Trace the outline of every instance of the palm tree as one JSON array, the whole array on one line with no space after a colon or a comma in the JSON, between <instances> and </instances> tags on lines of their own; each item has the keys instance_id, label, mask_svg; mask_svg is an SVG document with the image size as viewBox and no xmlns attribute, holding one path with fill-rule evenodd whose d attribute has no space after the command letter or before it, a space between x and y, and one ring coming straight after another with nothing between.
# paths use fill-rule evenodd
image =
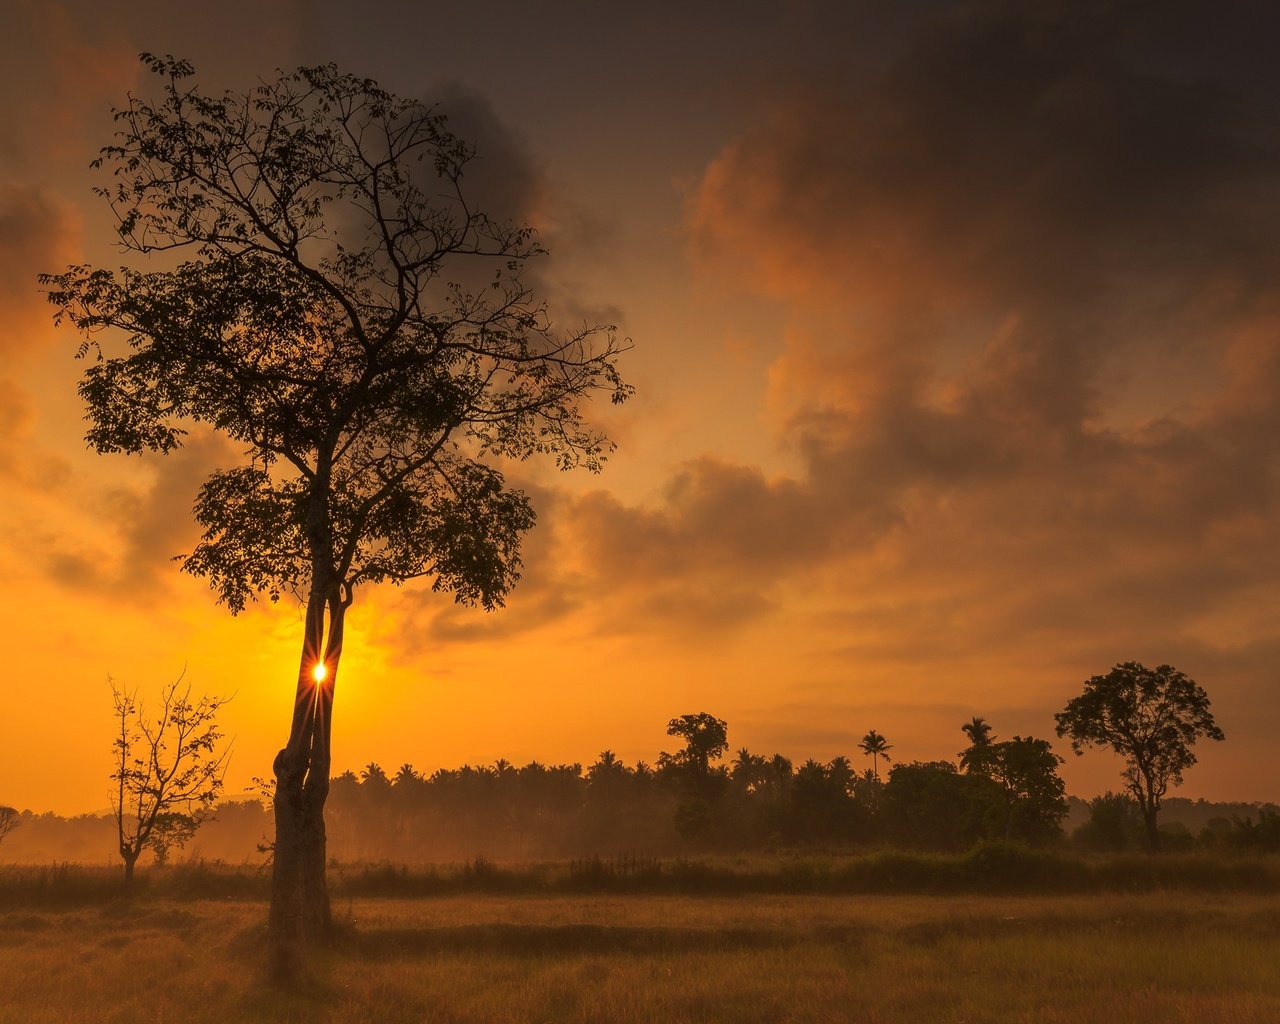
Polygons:
<instances>
[{"instance_id":1,"label":"palm tree","mask_svg":"<svg viewBox=\"0 0 1280 1024\"><path fill-rule=\"evenodd\" d=\"M972 746L984 746L989 745L993 738L991 734L992 727L982 716L974 716L970 723L963 724L961 729L969 738Z\"/></svg>"},{"instance_id":2,"label":"palm tree","mask_svg":"<svg viewBox=\"0 0 1280 1024\"><path fill-rule=\"evenodd\" d=\"M367 785L372 789L384 789L389 787L390 782L384 770L375 762L370 762L360 773L361 785Z\"/></svg>"},{"instance_id":3,"label":"palm tree","mask_svg":"<svg viewBox=\"0 0 1280 1024\"><path fill-rule=\"evenodd\" d=\"M392 779L392 785L396 787L401 787L422 781L421 776L418 775L410 762L401 765Z\"/></svg>"},{"instance_id":4,"label":"palm tree","mask_svg":"<svg viewBox=\"0 0 1280 1024\"><path fill-rule=\"evenodd\" d=\"M855 776L855 772L847 758L842 755L832 759L827 766L827 776L841 791L847 795L851 793Z\"/></svg>"},{"instance_id":5,"label":"palm tree","mask_svg":"<svg viewBox=\"0 0 1280 1024\"><path fill-rule=\"evenodd\" d=\"M886 738L872 729L863 738L858 746L866 755L872 757L873 763L873 777L878 783L878 758L883 756L888 764L890 760L886 753L894 747L886 743Z\"/></svg>"},{"instance_id":6,"label":"palm tree","mask_svg":"<svg viewBox=\"0 0 1280 1024\"><path fill-rule=\"evenodd\" d=\"M970 739L970 746L959 754L961 767L968 773L985 774L987 761L994 739L991 726L982 716L974 716L970 722L961 726L961 730Z\"/></svg>"},{"instance_id":7,"label":"palm tree","mask_svg":"<svg viewBox=\"0 0 1280 1024\"><path fill-rule=\"evenodd\" d=\"M748 748L742 747L738 752L731 764L730 778L737 784L742 791L749 793L755 792L761 788L766 762L763 755L753 755Z\"/></svg>"},{"instance_id":8,"label":"palm tree","mask_svg":"<svg viewBox=\"0 0 1280 1024\"><path fill-rule=\"evenodd\" d=\"M628 774L627 770L624 764L612 750L606 749L600 753L597 761L588 768L586 776L590 783L604 783L610 780L621 778Z\"/></svg>"}]
</instances>

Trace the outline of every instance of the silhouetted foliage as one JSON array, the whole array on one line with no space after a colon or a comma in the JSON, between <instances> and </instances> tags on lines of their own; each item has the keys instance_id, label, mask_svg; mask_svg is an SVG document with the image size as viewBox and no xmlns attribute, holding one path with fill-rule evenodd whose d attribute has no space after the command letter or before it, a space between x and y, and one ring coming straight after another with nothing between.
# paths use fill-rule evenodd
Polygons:
<instances>
[{"instance_id":1,"label":"silhouetted foliage","mask_svg":"<svg viewBox=\"0 0 1280 1024\"><path fill-rule=\"evenodd\" d=\"M157 815L147 843L147 848L151 850L156 864L162 866L168 864L171 852L182 850L194 837L197 831L212 815L204 816L171 811Z\"/></svg>"},{"instance_id":2,"label":"silhouetted foliage","mask_svg":"<svg viewBox=\"0 0 1280 1024\"><path fill-rule=\"evenodd\" d=\"M685 748L673 754L661 752L658 762L660 771L696 780L706 780L711 774L711 762L722 757L728 747L726 722L704 712L696 714L687 714L671 720L667 728L667 735L682 738L685 742Z\"/></svg>"},{"instance_id":3,"label":"silhouetted foliage","mask_svg":"<svg viewBox=\"0 0 1280 1024\"><path fill-rule=\"evenodd\" d=\"M218 471L202 486L194 509L204 535L182 568L205 579L234 613L256 595L297 594L307 606L289 739L276 758L276 834L270 931L277 970L295 975L306 940L330 933L323 810L329 787L333 690L342 650L345 616L357 586L425 577L463 603L498 607L519 576L521 536L535 521L527 495L508 487L493 461L547 454L561 467L598 469L610 445L580 415L580 402L600 390L619 403L631 394L614 365L623 345L608 326L560 330L520 278L523 267L542 252L529 229L484 214L463 191L464 170L474 154L437 111L328 66L303 67L242 93L206 94L192 83L193 67L183 60L142 55L164 86L156 105L136 96L116 114L117 136L96 163L112 168L115 182L99 190L117 217L120 243L134 254L168 253L163 269L112 271L80 265L43 279L59 312L88 336L79 354L93 357L79 388L91 423L86 438L100 452L172 451L193 423L208 424L246 452L243 465ZM124 336L123 350L106 348L107 328Z\"/></svg>"},{"instance_id":4,"label":"silhouetted foliage","mask_svg":"<svg viewBox=\"0 0 1280 1024\"><path fill-rule=\"evenodd\" d=\"M1002 808L1006 799L1001 787L991 780L980 776L961 774L951 762L936 761L896 765L890 772L884 791L884 807L888 837L899 845L927 850L950 851L965 849L984 837L988 831L992 808Z\"/></svg>"},{"instance_id":5,"label":"silhouetted foliage","mask_svg":"<svg viewBox=\"0 0 1280 1024\"><path fill-rule=\"evenodd\" d=\"M1212 717L1206 692L1184 674L1165 664L1153 670L1135 662L1118 664L1106 675L1089 678L1081 695L1070 700L1063 711L1055 715L1058 736L1069 736L1073 750L1079 755L1086 746L1107 746L1126 760L1123 779L1142 812L1149 849L1159 849L1160 839L1157 817L1168 788L1182 784L1184 771L1197 762L1192 747L1200 736L1219 741L1225 738Z\"/></svg>"},{"instance_id":6,"label":"silhouetted foliage","mask_svg":"<svg viewBox=\"0 0 1280 1024\"><path fill-rule=\"evenodd\" d=\"M979 774L991 779L1003 788L1005 806L1003 836L1006 840L1015 838L1030 843L1043 843L1061 835L1061 822L1067 812L1064 783L1056 772L1063 759L1052 752L1049 741L1016 736L1011 740L983 746L982 770Z\"/></svg>"},{"instance_id":7,"label":"silhouetted foliage","mask_svg":"<svg viewBox=\"0 0 1280 1024\"><path fill-rule=\"evenodd\" d=\"M846 842L870 838L875 804L856 800L856 777L846 757L840 756L825 764L809 758L795 773L791 787L791 822L786 834L795 841Z\"/></svg>"},{"instance_id":8,"label":"silhouetted foliage","mask_svg":"<svg viewBox=\"0 0 1280 1024\"><path fill-rule=\"evenodd\" d=\"M1227 845L1241 851L1257 853L1280 853L1280 812L1273 808L1261 807L1257 811L1257 817L1232 815L1230 822L1230 828L1226 835Z\"/></svg>"},{"instance_id":9,"label":"silhouetted foliage","mask_svg":"<svg viewBox=\"0 0 1280 1024\"><path fill-rule=\"evenodd\" d=\"M1140 809L1133 797L1125 793L1113 793L1109 792L1088 801L1089 819L1073 832L1073 840L1089 849L1108 852L1119 852L1135 848L1144 842L1144 828Z\"/></svg>"},{"instance_id":10,"label":"silhouetted foliage","mask_svg":"<svg viewBox=\"0 0 1280 1024\"><path fill-rule=\"evenodd\" d=\"M962 725L961 729L970 741L969 746L960 753L960 767L966 772L974 774L986 774L988 767L988 760L994 738L991 725L981 716L974 716L969 723Z\"/></svg>"}]
</instances>

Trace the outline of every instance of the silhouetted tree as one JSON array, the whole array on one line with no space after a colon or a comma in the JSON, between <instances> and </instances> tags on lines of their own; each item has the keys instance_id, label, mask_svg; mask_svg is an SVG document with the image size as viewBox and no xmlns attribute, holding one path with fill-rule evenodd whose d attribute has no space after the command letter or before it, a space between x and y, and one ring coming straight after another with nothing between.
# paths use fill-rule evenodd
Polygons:
<instances>
[{"instance_id":1,"label":"silhouetted tree","mask_svg":"<svg viewBox=\"0 0 1280 1024\"><path fill-rule=\"evenodd\" d=\"M607 786L615 784L620 780L625 778L628 773L625 765L619 760L614 752L607 749L601 752L596 762L587 769L587 778L589 783Z\"/></svg>"},{"instance_id":2,"label":"silhouetted tree","mask_svg":"<svg viewBox=\"0 0 1280 1024\"><path fill-rule=\"evenodd\" d=\"M613 751L607 749L601 752L596 762L589 766L586 773L586 808L591 821L592 832L606 841L612 840L618 831L623 814L630 772Z\"/></svg>"},{"instance_id":3,"label":"silhouetted tree","mask_svg":"<svg viewBox=\"0 0 1280 1024\"><path fill-rule=\"evenodd\" d=\"M871 729L863 738L858 745L865 755L871 757L873 762L873 774L876 780L879 781L878 770L878 758L883 757L889 763L887 752L894 748L886 742L886 737Z\"/></svg>"},{"instance_id":4,"label":"silhouetted tree","mask_svg":"<svg viewBox=\"0 0 1280 1024\"><path fill-rule=\"evenodd\" d=\"M853 838L858 823L855 814L856 806L851 796L850 788L854 775L846 758L838 757L826 765L810 758L795 771L792 789L792 807L796 838L828 840Z\"/></svg>"},{"instance_id":5,"label":"silhouetted tree","mask_svg":"<svg viewBox=\"0 0 1280 1024\"><path fill-rule=\"evenodd\" d=\"M668 724L666 735L683 738L686 747L674 754L662 752L659 758L659 767L679 770L697 778L707 778L711 771L710 762L721 757L728 748L727 735L727 723L705 712L696 714L687 714L671 720Z\"/></svg>"},{"instance_id":6,"label":"silhouetted tree","mask_svg":"<svg viewBox=\"0 0 1280 1024\"><path fill-rule=\"evenodd\" d=\"M1003 792L993 781L979 776L960 774L952 761L896 764L889 773L883 795L883 807L889 838L905 846L945 851L964 849L987 835L987 826L992 810L1003 806Z\"/></svg>"},{"instance_id":7,"label":"silhouetted tree","mask_svg":"<svg viewBox=\"0 0 1280 1024\"><path fill-rule=\"evenodd\" d=\"M200 817L180 812L164 812L157 816L146 846L152 853L156 864L162 866L168 863L170 852L184 848L203 824L213 820L212 815Z\"/></svg>"},{"instance_id":8,"label":"silhouetted tree","mask_svg":"<svg viewBox=\"0 0 1280 1024\"><path fill-rule=\"evenodd\" d=\"M110 683L118 732L113 744L114 760L112 806L126 886L132 882L136 862L143 850L159 842L161 861L171 845L185 843L201 822L208 819L220 791L230 749L219 744L223 737L216 715L230 700L205 696L193 702L189 684L183 687L181 679L162 687L158 712L151 718L135 694Z\"/></svg>"},{"instance_id":9,"label":"silhouetted tree","mask_svg":"<svg viewBox=\"0 0 1280 1024\"><path fill-rule=\"evenodd\" d=\"M1257 817L1232 815L1227 840L1230 845L1238 849L1250 852L1272 854L1280 852L1280 813L1261 806L1257 811Z\"/></svg>"},{"instance_id":10,"label":"silhouetted tree","mask_svg":"<svg viewBox=\"0 0 1280 1024\"><path fill-rule=\"evenodd\" d=\"M793 762L778 752L768 761L768 770L766 776L778 800L783 801L789 799L793 776Z\"/></svg>"},{"instance_id":11,"label":"silhouetted tree","mask_svg":"<svg viewBox=\"0 0 1280 1024\"><path fill-rule=\"evenodd\" d=\"M687 840L700 839L710 833L713 820L711 801L718 800L728 779L725 769L713 770L711 762L721 757L728 748L726 722L704 712L676 717L668 722L667 735L685 740L685 748L675 753L661 752L658 761L659 775L674 783L682 798L675 810L673 821L677 832Z\"/></svg>"},{"instance_id":12,"label":"silhouetted tree","mask_svg":"<svg viewBox=\"0 0 1280 1024\"><path fill-rule=\"evenodd\" d=\"M982 717L974 716L970 722L961 726L961 730L970 740L969 746L959 754L961 768L967 772L977 774L985 774L988 767L987 763L994 738L991 725Z\"/></svg>"},{"instance_id":13,"label":"silhouetted tree","mask_svg":"<svg viewBox=\"0 0 1280 1024\"><path fill-rule=\"evenodd\" d=\"M118 219L120 243L135 254L167 253L163 270L111 272L79 265L43 279L58 310L88 336L80 355L95 354L80 386L90 421L88 440L99 452L172 451L192 422L210 424L247 453L244 465L211 475L195 502L204 537L182 567L206 579L234 613L256 595L298 594L307 607L288 741L274 760L276 835L269 933L276 972L296 973L306 941L330 934L323 813L329 785L332 709L347 612L359 585L426 577L460 602L497 608L520 575L520 537L535 521L527 496L508 487L491 461L549 454L560 466L598 469L609 443L582 421L579 402L600 389L618 403L630 395L614 364L623 347L609 328L587 326L561 334L519 275L540 250L529 229L486 216L462 192L464 169L473 154L435 110L327 66L300 68L243 93L205 94L192 84L188 62L144 55L142 60L165 82L162 102L134 98L117 114L117 142L101 151L116 183L100 190ZM107 327L123 332L128 348L119 356L101 346Z\"/></svg>"},{"instance_id":14,"label":"silhouetted tree","mask_svg":"<svg viewBox=\"0 0 1280 1024\"><path fill-rule=\"evenodd\" d=\"M1068 810L1064 783L1056 772L1063 759L1053 752L1047 740L1016 736L1011 740L987 745L981 774L994 780L1004 790L1003 834L1006 839L1017 838L1034 843L1056 838L1061 832L1061 822Z\"/></svg>"},{"instance_id":15,"label":"silhouetted tree","mask_svg":"<svg viewBox=\"0 0 1280 1024\"><path fill-rule=\"evenodd\" d=\"M1113 793L1109 792L1088 801L1089 819L1077 828L1072 836L1073 841L1091 849L1110 852L1127 850L1142 843L1145 838L1144 824L1139 806L1132 796L1126 793Z\"/></svg>"},{"instance_id":16,"label":"silhouetted tree","mask_svg":"<svg viewBox=\"0 0 1280 1024\"><path fill-rule=\"evenodd\" d=\"M400 766L392 780L392 785L397 788L417 785L423 781L410 763L405 763Z\"/></svg>"},{"instance_id":17,"label":"silhouetted tree","mask_svg":"<svg viewBox=\"0 0 1280 1024\"><path fill-rule=\"evenodd\" d=\"M9 806L0 806L0 843L21 824L22 818L17 809Z\"/></svg>"},{"instance_id":18,"label":"silhouetted tree","mask_svg":"<svg viewBox=\"0 0 1280 1024\"><path fill-rule=\"evenodd\" d=\"M763 755L754 755L744 746L738 751L730 765L730 778L741 791L748 794L758 792L766 783L766 761Z\"/></svg>"},{"instance_id":19,"label":"silhouetted tree","mask_svg":"<svg viewBox=\"0 0 1280 1024\"><path fill-rule=\"evenodd\" d=\"M1136 799L1143 818L1149 849L1159 850L1160 838L1157 817L1168 788L1181 784L1184 771L1197 762L1191 748L1200 736L1221 742L1225 736L1213 719L1206 692L1187 676L1166 664L1153 670L1133 661L1116 665L1106 676L1094 676L1084 684L1084 693L1068 702L1064 710L1056 715L1058 736L1069 736L1073 750L1079 755L1087 746L1100 745L1109 747L1127 761L1123 776L1128 792Z\"/></svg>"},{"instance_id":20,"label":"silhouetted tree","mask_svg":"<svg viewBox=\"0 0 1280 1024\"><path fill-rule=\"evenodd\" d=\"M836 788L847 795L850 793L856 774L847 757L841 755L832 759L826 767L827 775Z\"/></svg>"},{"instance_id":21,"label":"silhouetted tree","mask_svg":"<svg viewBox=\"0 0 1280 1024\"><path fill-rule=\"evenodd\" d=\"M391 787L391 781L381 767L375 762L371 762L360 772L359 777L362 789L367 792L371 792L377 795L381 795L389 791Z\"/></svg>"}]
</instances>

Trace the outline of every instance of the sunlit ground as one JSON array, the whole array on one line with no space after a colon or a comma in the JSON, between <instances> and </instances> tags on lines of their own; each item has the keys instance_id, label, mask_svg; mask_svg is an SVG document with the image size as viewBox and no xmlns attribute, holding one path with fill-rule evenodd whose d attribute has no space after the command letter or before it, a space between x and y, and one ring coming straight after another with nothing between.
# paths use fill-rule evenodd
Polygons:
<instances>
[{"instance_id":1,"label":"sunlit ground","mask_svg":"<svg viewBox=\"0 0 1280 1024\"><path fill-rule=\"evenodd\" d=\"M315 959L315 982L302 992L275 992L262 981L265 907L257 903L143 901L132 907L0 913L0 1022L139 1021L325 1021L336 1022L646 1021L1063 1022L1275 1022L1280 1014L1280 896L1157 894L1127 896L1019 897L882 897L464 896L414 900L358 900L334 905L344 931L337 949Z\"/></svg>"}]
</instances>

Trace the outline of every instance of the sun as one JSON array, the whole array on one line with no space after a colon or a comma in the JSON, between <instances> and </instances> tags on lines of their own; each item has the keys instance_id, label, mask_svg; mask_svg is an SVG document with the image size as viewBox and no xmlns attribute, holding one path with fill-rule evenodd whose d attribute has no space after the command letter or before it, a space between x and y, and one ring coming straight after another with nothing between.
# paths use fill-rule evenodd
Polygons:
<instances>
[{"instance_id":1,"label":"sun","mask_svg":"<svg viewBox=\"0 0 1280 1024\"><path fill-rule=\"evenodd\" d=\"M316 684L323 682L327 674L326 664L322 661L318 661L313 667L312 674L314 680Z\"/></svg>"}]
</instances>

